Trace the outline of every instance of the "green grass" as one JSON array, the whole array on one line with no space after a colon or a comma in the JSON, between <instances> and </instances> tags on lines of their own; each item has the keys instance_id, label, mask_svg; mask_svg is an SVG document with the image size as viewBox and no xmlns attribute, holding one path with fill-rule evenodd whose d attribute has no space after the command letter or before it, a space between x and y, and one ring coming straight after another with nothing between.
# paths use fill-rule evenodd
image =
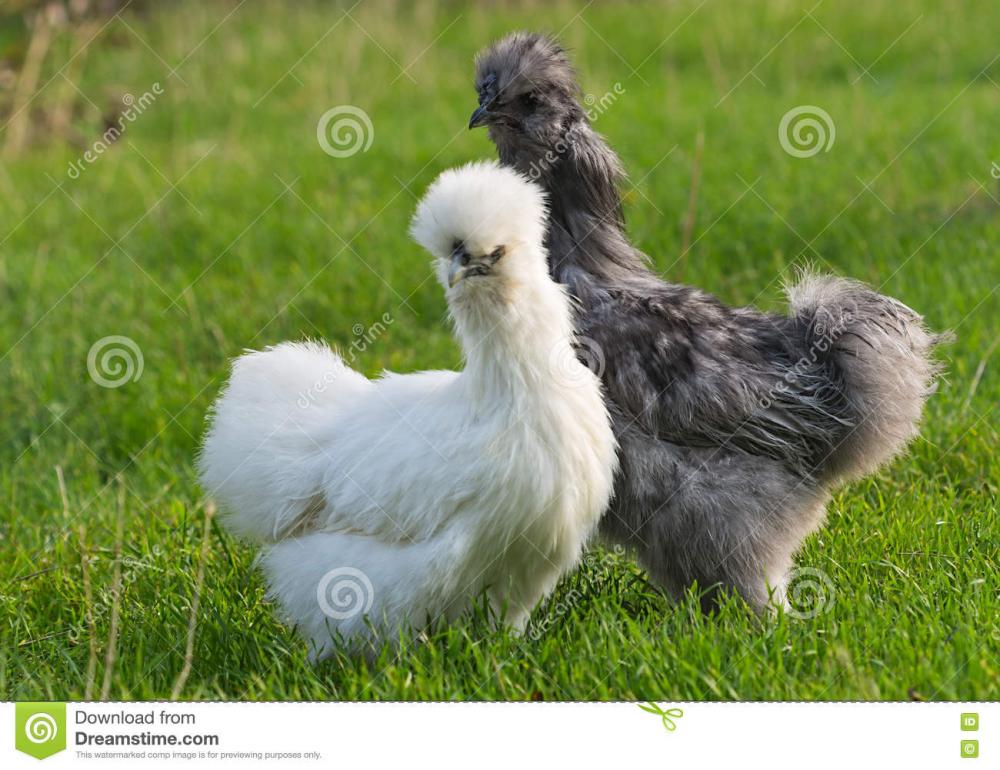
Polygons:
<instances>
[{"instance_id":1,"label":"green grass","mask_svg":"<svg viewBox=\"0 0 1000 770\"><path fill-rule=\"evenodd\" d=\"M250 549L212 525L186 699L996 699L1000 674L996 405L1000 397L1000 352L987 353L1000 328L1000 188L990 169L999 159L1000 48L992 0L951 5L913 0L819 5L773 1L753 4L679 2L577 7L569 3L478 8L450 3L358 7L347 20L330 5L186 4L124 12L73 62L72 131L64 137L47 132L46 121L66 92L58 72L71 56L69 35L59 32L44 63L26 151L0 165L0 499L2 503L0 698L83 698L91 643L97 650L96 684L117 699L168 698L182 666L206 513L192 467L207 408L221 385L229 359L244 349L310 336L345 347L386 312L394 323L354 361L365 374L461 365L428 259L405 235L416 197L441 169L492 153L485 134L463 129L472 109L471 58L479 46L513 27L557 30L574 51L585 89L599 96L620 82L624 93L596 122L623 157L637 187L626 195L631 234L667 276L704 287L729 302L781 308L780 279L804 261L870 282L926 314L933 328L954 328L958 340L944 352L949 374L929 405L923 435L907 457L834 497L826 527L807 542L798 563L828 575L834 601L815 618L758 620L735 599L707 618L693 596L674 606L655 591L625 555L596 551L536 614L525 638L492 631L481 613L373 663L340 658L313 668L295 634L275 621ZM355 104L369 113L376 133L370 150L341 160L323 154L314 135L320 114L338 104ZM781 151L776 134L782 114L802 103L822 106L837 124L831 151L800 160ZM102 118L126 91L138 97L158 81L165 90L114 145L74 181L65 170L103 130ZM87 375L88 350L107 335L128 335L145 355L142 377L116 389L101 388ZM105 670L112 622L115 528L119 510L125 523L117 659ZM704 135L693 249L679 262L698 133ZM94 632L89 631L81 562L88 553Z\"/></svg>"}]
</instances>

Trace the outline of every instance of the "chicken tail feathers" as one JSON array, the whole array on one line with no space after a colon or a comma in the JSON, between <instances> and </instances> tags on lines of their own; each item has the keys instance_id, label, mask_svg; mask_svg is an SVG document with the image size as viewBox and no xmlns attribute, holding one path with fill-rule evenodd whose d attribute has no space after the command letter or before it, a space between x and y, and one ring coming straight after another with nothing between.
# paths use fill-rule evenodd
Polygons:
<instances>
[{"instance_id":1,"label":"chicken tail feathers","mask_svg":"<svg viewBox=\"0 0 1000 770\"><path fill-rule=\"evenodd\" d=\"M818 458L817 475L830 481L854 479L868 474L904 450L907 444L917 435L924 404L935 389L941 366L933 358L934 347L951 339L951 334L936 334L928 330L919 314L895 299L879 294L861 282L803 271L797 283L786 289L793 318L805 327L810 355L828 361L843 392L847 424L826 457Z\"/></svg>"},{"instance_id":2,"label":"chicken tail feathers","mask_svg":"<svg viewBox=\"0 0 1000 770\"><path fill-rule=\"evenodd\" d=\"M224 522L238 535L259 542L269 542L308 529L310 518L323 503L320 493L324 468L328 466L334 426L342 410L373 384L347 366L339 356L324 345L313 343L286 343L266 350L249 352L234 361L230 381L215 405L199 462L202 486L217 498L225 514Z\"/></svg>"}]
</instances>

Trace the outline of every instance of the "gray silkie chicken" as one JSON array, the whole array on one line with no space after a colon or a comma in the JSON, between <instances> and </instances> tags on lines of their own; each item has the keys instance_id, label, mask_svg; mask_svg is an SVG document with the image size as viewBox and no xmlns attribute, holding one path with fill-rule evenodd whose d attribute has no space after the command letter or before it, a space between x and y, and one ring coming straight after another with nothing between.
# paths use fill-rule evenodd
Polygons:
<instances>
[{"instance_id":1,"label":"gray silkie chicken","mask_svg":"<svg viewBox=\"0 0 1000 770\"><path fill-rule=\"evenodd\" d=\"M475 81L479 102L468 127L487 126L501 161L539 182L548 191L551 214L547 237L551 275L567 286L578 304L577 331L586 346L579 354L600 366L621 455L613 500L600 525L604 538L631 547L651 576L675 596L697 581L707 610L724 587L737 590L754 608L787 604L786 587L794 555L806 537L822 524L831 489L876 470L900 452L917 434L923 408L939 369L930 356L943 337L927 331L919 314L853 280L805 273L788 290L789 316L731 307L699 289L665 282L648 269L648 259L626 238L619 186L625 175L618 157L588 122L573 67L558 42L538 34L512 33L478 55Z\"/></svg>"}]
</instances>

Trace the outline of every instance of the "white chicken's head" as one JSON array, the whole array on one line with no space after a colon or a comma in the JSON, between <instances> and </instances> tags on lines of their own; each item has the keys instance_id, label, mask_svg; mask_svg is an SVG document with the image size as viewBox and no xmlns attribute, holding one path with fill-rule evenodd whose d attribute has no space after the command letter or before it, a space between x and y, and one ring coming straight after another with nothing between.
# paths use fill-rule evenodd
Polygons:
<instances>
[{"instance_id":1,"label":"white chicken's head","mask_svg":"<svg viewBox=\"0 0 1000 770\"><path fill-rule=\"evenodd\" d=\"M412 237L436 257L439 280L451 294L460 295L514 283L547 272L543 247L547 213L544 194L539 187L517 172L492 162L477 162L443 172L432 184L419 204L411 226Z\"/></svg>"}]
</instances>

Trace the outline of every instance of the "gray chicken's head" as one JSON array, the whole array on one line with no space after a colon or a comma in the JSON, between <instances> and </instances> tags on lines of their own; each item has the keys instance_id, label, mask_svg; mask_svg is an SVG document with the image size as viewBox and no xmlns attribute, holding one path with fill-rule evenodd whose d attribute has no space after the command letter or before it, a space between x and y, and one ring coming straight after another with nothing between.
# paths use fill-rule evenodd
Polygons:
<instances>
[{"instance_id":1,"label":"gray chicken's head","mask_svg":"<svg viewBox=\"0 0 1000 770\"><path fill-rule=\"evenodd\" d=\"M487 125L491 139L497 146L501 161L527 172L550 153L561 153L561 147L568 141L567 132L586 116L579 102L579 88L574 70L564 49L553 39L537 33L517 32L508 35L479 53L476 59L476 87L479 105L470 118L469 129Z\"/></svg>"}]
</instances>

